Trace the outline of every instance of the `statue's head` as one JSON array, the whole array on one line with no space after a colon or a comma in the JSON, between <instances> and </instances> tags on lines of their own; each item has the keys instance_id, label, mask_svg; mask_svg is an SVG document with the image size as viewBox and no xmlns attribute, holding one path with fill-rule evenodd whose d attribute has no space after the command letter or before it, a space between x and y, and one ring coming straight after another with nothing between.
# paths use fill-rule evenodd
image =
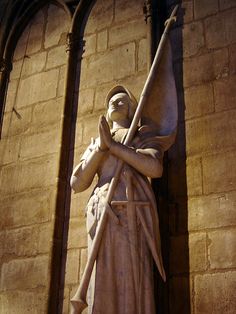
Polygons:
<instances>
[{"instance_id":1,"label":"statue's head","mask_svg":"<svg viewBox=\"0 0 236 314\"><path fill-rule=\"evenodd\" d=\"M106 98L105 103L105 104L107 108L107 120L111 126L113 121L126 120L131 121L134 115L137 106L137 102L133 95L132 95L128 89L122 86L114 86L109 92Z\"/></svg>"}]
</instances>

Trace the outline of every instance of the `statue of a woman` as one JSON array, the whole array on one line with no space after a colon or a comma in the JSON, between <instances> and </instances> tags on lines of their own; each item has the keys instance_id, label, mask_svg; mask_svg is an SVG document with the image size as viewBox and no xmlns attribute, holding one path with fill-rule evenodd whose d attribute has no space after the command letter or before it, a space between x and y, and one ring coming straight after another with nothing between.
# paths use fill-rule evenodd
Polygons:
<instances>
[{"instance_id":1,"label":"statue of a woman","mask_svg":"<svg viewBox=\"0 0 236 314\"><path fill-rule=\"evenodd\" d=\"M150 183L147 177L152 178L161 177L163 168L162 163L163 153L168 145L168 138L157 136L149 126L142 126L138 128L132 144L128 147L123 144L137 104L131 93L124 86L117 86L109 92L106 100L107 110L107 118L101 117L98 125L99 137L91 143L85 152L79 164L75 167L71 179L71 186L75 192L82 192L90 186L96 174L98 175L98 182L90 198L86 209L87 217L87 230L89 239L88 243L89 249L96 234L98 222L104 209L104 202L110 181L114 175L118 160L123 159L124 165L111 204L111 208L119 221L118 225L109 216L100 246L93 275L91 280L88 301L90 314L155 314L153 283L153 259L154 259L161 275L165 281L165 273L163 268L157 210L155 200Z\"/></svg>"}]
</instances>

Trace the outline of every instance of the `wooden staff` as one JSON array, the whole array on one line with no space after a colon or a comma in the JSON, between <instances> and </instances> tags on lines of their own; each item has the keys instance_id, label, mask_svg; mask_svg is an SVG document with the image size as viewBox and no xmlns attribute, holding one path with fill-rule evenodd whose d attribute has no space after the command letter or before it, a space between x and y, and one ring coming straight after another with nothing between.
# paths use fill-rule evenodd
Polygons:
<instances>
[{"instance_id":1,"label":"wooden staff","mask_svg":"<svg viewBox=\"0 0 236 314\"><path fill-rule=\"evenodd\" d=\"M100 221L98 225L96 235L92 242L91 251L86 265L84 271L79 287L75 295L71 300L72 307L71 314L81 314L84 309L88 306L86 301L86 297L89 284L94 265L98 254L99 248L102 238L103 233L107 222L108 212L111 209L109 204L110 204L119 180L120 175L124 162L121 160L119 160L115 174L110 183L105 202L104 209L100 218ZM176 21L176 13L179 5L176 5L172 12L170 17L165 23L165 28L158 46L152 66L145 84L135 113L131 124L125 140L124 145L129 145L133 139L138 126L139 121L141 117L142 111L145 104L153 82L156 78L157 70L161 57L170 27L171 27L172 23Z\"/></svg>"}]
</instances>

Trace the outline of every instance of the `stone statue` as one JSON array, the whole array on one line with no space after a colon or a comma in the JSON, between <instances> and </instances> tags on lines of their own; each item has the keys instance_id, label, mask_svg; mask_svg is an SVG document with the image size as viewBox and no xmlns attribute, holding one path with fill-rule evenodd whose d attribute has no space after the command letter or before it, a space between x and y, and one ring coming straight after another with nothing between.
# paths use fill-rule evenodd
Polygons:
<instances>
[{"instance_id":1,"label":"stone statue","mask_svg":"<svg viewBox=\"0 0 236 314\"><path fill-rule=\"evenodd\" d=\"M111 89L106 98L107 114L106 119L103 115L99 120L98 129L99 137L91 142L72 174L71 181L72 189L76 192L82 192L90 186L95 176L98 175L98 182L88 202L86 210L87 218L88 245L89 259L93 263L88 263L85 270L86 276L82 278L83 284L71 301L72 307L71 313L76 314L81 313L86 306L86 296L88 284L90 282L88 297L89 314L155 314L153 283L153 259L156 264L161 276L165 281L165 273L161 253L161 244L158 217L155 198L148 178L156 178L161 176L163 169L162 162L164 151L168 149L174 141L176 122L172 131L166 131L167 125L171 119L167 118L167 123L151 123L147 116L139 126L133 127L133 123L137 116L136 112L137 102L129 90L123 86L116 86ZM129 128L133 130L132 141L126 141L130 136ZM149 95L144 87L144 96ZM120 169L119 177L116 169ZM162 135L161 129L166 129ZM115 186L111 193L111 186ZM115 179L117 184L112 184Z\"/></svg>"}]
</instances>

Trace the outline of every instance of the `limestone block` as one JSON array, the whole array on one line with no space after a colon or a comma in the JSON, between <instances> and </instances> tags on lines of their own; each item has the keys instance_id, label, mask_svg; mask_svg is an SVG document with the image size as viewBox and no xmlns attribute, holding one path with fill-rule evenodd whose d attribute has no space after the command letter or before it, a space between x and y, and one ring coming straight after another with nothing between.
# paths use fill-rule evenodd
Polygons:
<instances>
[{"instance_id":1,"label":"limestone block","mask_svg":"<svg viewBox=\"0 0 236 314\"><path fill-rule=\"evenodd\" d=\"M183 1L181 7L183 8L184 12L184 22L187 23L191 22L193 19L193 2L191 1Z\"/></svg>"},{"instance_id":2,"label":"limestone block","mask_svg":"<svg viewBox=\"0 0 236 314\"><path fill-rule=\"evenodd\" d=\"M207 266L207 261L206 238L206 233L195 233L188 236L187 235L183 235L175 237L171 237L170 248L170 270L171 274L176 274L206 270Z\"/></svg>"},{"instance_id":3,"label":"limestone block","mask_svg":"<svg viewBox=\"0 0 236 314\"><path fill-rule=\"evenodd\" d=\"M143 4L144 4L142 0L131 0L127 1L125 0L119 0L121 1L116 1L115 6L115 21L117 22L126 21L138 16L142 18L144 21L143 8Z\"/></svg>"},{"instance_id":4,"label":"limestone block","mask_svg":"<svg viewBox=\"0 0 236 314\"><path fill-rule=\"evenodd\" d=\"M229 72L228 59L228 53L227 49L221 49L214 52L206 54L193 58L185 59L183 65L183 76L184 86L187 87L197 85L227 76Z\"/></svg>"},{"instance_id":5,"label":"limestone block","mask_svg":"<svg viewBox=\"0 0 236 314\"><path fill-rule=\"evenodd\" d=\"M33 75L25 79L22 79L20 83L17 98L17 108L24 107L41 101L45 101L55 97L56 96L56 92L59 73L59 69L54 69L49 71Z\"/></svg>"},{"instance_id":6,"label":"limestone block","mask_svg":"<svg viewBox=\"0 0 236 314\"><path fill-rule=\"evenodd\" d=\"M2 203L0 209L1 218L0 223L0 229L7 228L25 226L37 223L41 224L50 220L51 214L52 209L55 198L55 192L53 195L53 189L46 188L41 190L33 191L28 191L27 193L18 195L14 195L10 197L6 197L2 198Z\"/></svg>"},{"instance_id":7,"label":"limestone block","mask_svg":"<svg viewBox=\"0 0 236 314\"><path fill-rule=\"evenodd\" d=\"M62 314L68 314L69 312L69 301L70 289L67 287L64 288L63 303Z\"/></svg>"},{"instance_id":8,"label":"limestone block","mask_svg":"<svg viewBox=\"0 0 236 314\"><path fill-rule=\"evenodd\" d=\"M0 165L2 165L15 162L17 161L19 156L18 157L20 145L20 137L12 137L14 138L2 139L1 138L0 145Z\"/></svg>"},{"instance_id":9,"label":"limestone block","mask_svg":"<svg viewBox=\"0 0 236 314\"><path fill-rule=\"evenodd\" d=\"M81 146L82 144L84 131L84 127L82 122L80 121L78 122L77 122L76 126L75 141L74 148L77 148Z\"/></svg>"},{"instance_id":10,"label":"limestone block","mask_svg":"<svg viewBox=\"0 0 236 314\"><path fill-rule=\"evenodd\" d=\"M205 85L200 85L189 88L185 90L184 99L185 97L185 119L189 119L206 115L206 114L214 112L213 88L211 84L203 84Z\"/></svg>"},{"instance_id":11,"label":"limestone block","mask_svg":"<svg viewBox=\"0 0 236 314\"><path fill-rule=\"evenodd\" d=\"M65 45L62 45L49 50L48 52L48 56L46 65L46 69L51 69L51 68L60 66L66 64L67 58L66 49Z\"/></svg>"},{"instance_id":12,"label":"limestone block","mask_svg":"<svg viewBox=\"0 0 236 314\"><path fill-rule=\"evenodd\" d=\"M22 76L28 76L37 73L41 72L44 68L45 66L47 53L45 52L41 52L24 59L22 71Z\"/></svg>"},{"instance_id":13,"label":"limestone block","mask_svg":"<svg viewBox=\"0 0 236 314\"><path fill-rule=\"evenodd\" d=\"M23 137L22 139L19 157L21 158L19 159L28 159L54 153L58 153L59 151L61 137L60 130L58 129L53 129L46 132L42 132L35 134Z\"/></svg>"},{"instance_id":14,"label":"limestone block","mask_svg":"<svg viewBox=\"0 0 236 314\"><path fill-rule=\"evenodd\" d=\"M28 108L22 109L16 109L16 112L14 111L5 114L3 120L3 124L1 136L3 138L20 134L27 132L30 126L32 113L32 110L29 106Z\"/></svg>"},{"instance_id":15,"label":"limestone block","mask_svg":"<svg viewBox=\"0 0 236 314\"><path fill-rule=\"evenodd\" d=\"M194 0L194 14L196 19L198 19L203 18L207 16L212 15L218 12L218 2L214 0Z\"/></svg>"},{"instance_id":16,"label":"limestone block","mask_svg":"<svg viewBox=\"0 0 236 314\"><path fill-rule=\"evenodd\" d=\"M229 191L235 189L236 181L236 165L235 160L236 156L235 152L226 152L216 155L209 156L203 158L203 188L205 194L221 192L225 191Z\"/></svg>"},{"instance_id":17,"label":"limestone block","mask_svg":"<svg viewBox=\"0 0 236 314\"><path fill-rule=\"evenodd\" d=\"M223 313L228 314L234 314L236 306L235 292L236 286L236 272L232 271L228 271L230 272L211 274L197 275L195 278L195 314L208 314L210 313L219 314Z\"/></svg>"},{"instance_id":18,"label":"limestone block","mask_svg":"<svg viewBox=\"0 0 236 314\"><path fill-rule=\"evenodd\" d=\"M87 235L85 219L79 218L73 218L71 219L70 220L69 230L68 241L68 248L77 248L86 247L87 245Z\"/></svg>"},{"instance_id":19,"label":"limestone block","mask_svg":"<svg viewBox=\"0 0 236 314\"><path fill-rule=\"evenodd\" d=\"M30 25L28 24L24 30L22 34L17 43L14 53L13 60L15 61L21 59L25 56L28 42L29 35L30 29Z\"/></svg>"},{"instance_id":20,"label":"limestone block","mask_svg":"<svg viewBox=\"0 0 236 314\"><path fill-rule=\"evenodd\" d=\"M212 194L212 195L190 198L188 201L188 231L196 231L209 228L217 228L227 226L231 226L235 224L235 220L236 192L229 192L231 193Z\"/></svg>"},{"instance_id":21,"label":"limestone block","mask_svg":"<svg viewBox=\"0 0 236 314\"><path fill-rule=\"evenodd\" d=\"M79 276L80 257L80 252L77 248L76 250L68 250L67 255L67 265L66 270L65 283L68 284L74 284L78 282Z\"/></svg>"},{"instance_id":22,"label":"limestone block","mask_svg":"<svg viewBox=\"0 0 236 314\"><path fill-rule=\"evenodd\" d=\"M12 314L29 313L36 314L41 313L45 313L47 308L47 294L41 291L33 291L35 292L27 291L8 291L0 295L0 313L3 314L7 314L11 313Z\"/></svg>"},{"instance_id":23,"label":"limestone block","mask_svg":"<svg viewBox=\"0 0 236 314\"><path fill-rule=\"evenodd\" d=\"M7 95L5 104L5 108L4 112L10 112L12 111L15 104L16 96L18 85L19 84L18 80L13 80L9 82L7 91Z\"/></svg>"},{"instance_id":24,"label":"limestone block","mask_svg":"<svg viewBox=\"0 0 236 314\"><path fill-rule=\"evenodd\" d=\"M228 9L232 7L235 7L236 5L235 1L233 0L220 0L219 5L220 3L220 8L221 10Z\"/></svg>"},{"instance_id":25,"label":"limestone block","mask_svg":"<svg viewBox=\"0 0 236 314\"><path fill-rule=\"evenodd\" d=\"M200 50L205 44L204 40L204 36L203 25L201 21L199 22L195 22L188 24L184 25L183 30L183 57L190 57L197 54Z\"/></svg>"},{"instance_id":26,"label":"limestone block","mask_svg":"<svg viewBox=\"0 0 236 314\"><path fill-rule=\"evenodd\" d=\"M23 58L23 59L17 61L13 61L12 66L13 67L11 72L10 75L10 80L14 80L20 78L21 74L22 74L22 70L23 64L27 58Z\"/></svg>"},{"instance_id":27,"label":"limestone block","mask_svg":"<svg viewBox=\"0 0 236 314\"><path fill-rule=\"evenodd\" d=\"M59 79L57 92L57 96L59 97L64 96L65 92L65 87L66 81L65 83L66 70L67 70L66 66L62 66L60 69L59 75Z\"/></svg>"},{"instance_id":28,"label":"limestone block","mask_svg":"<svg viewBox=\"0 0 236 314\"><path fill-rule=\"evenodd\" d=\"M58 155L51 155L50 157L22 163L16 166L9 166L2 168L2 172L0 180L0 191L1 195L6 195L18 192L22 192L31 189L41 188L47 186L52 185L56 183L58 164Z\"/></svg>"},{"instance_id":29,"label":"limestone block","mask_svg":"<svg viewBox=\"0 0 236 314\"><path fill-rule=\"evenodd\" d=\"M236 82L236 75L229 77L227 78L229 79L225 79L214 82L214 87L215 103L215 107L216 111L220 111L235 108L236 106L236 94L235 90Z\"/></svg>"},{"instance_id":30,"label":"limestone block","mask_svg":"<svg viewBox=\"0 0 236 314\"><path fill-rule=\"evenodd\" d=\"M51 126L56 124L58 125L61 121L63 110L63 98L61 97L62 98L57 98L49 101L37 104L34 107L32 117L32 122L31 129L34 130L38 130L42 128L49 127L53 127Z\"/></svg>"},{"instance_id":31,"label":"limestone block","mask_svg":"<svg viewBox=\"0 0 236 314\"><path fill-rule=\"evenodd\" d=\"M232 45L229 47L230 57L229 55L230 59L229 61L230 63L230 73L234 75L235 73L236 75L236 44Z\"/></svg>"},{"instance_id":32,"label":"limestone block","mask_svg":"<svg viewBox=\"0 0 236 314\"><path fill-rule=\"evenodd\" d=\"M83 51L84 49L83 57L86 56L93 54L96 52L96 34L91 34L93 35L87 36L83 38L84 44Z\"/></svg>"},{"instance_id":33,"label":"limestone block","mask_svg":"<svg viewBox=\"0 0 236 314\"><path fill-rule=\"evenodd\" d=\"M31 21L29 35L26 52L27 55L30 54L37 52L41 49L42 45L43 34L44 28L44 14L42 10L41 10L33 17Z\"/></svg>"},{"instance_id":34,"label":"limestone block","mask_svg":"<svg viewBox=\"0 0 236 314\"><path fill-rule=\"evenodd\" d=\"M146 70L147 68L147 42L146 38L141 40L140 40L138 48L138 71Z\"/></svg>"},{"instance_id":35,"label":"limestone block","mask_svg":"<svg viewBox=\"0 0 236 314\"><path fill-rule=\"evenodd\" d=\"M146 36L146 25L144 20L136 20L123 24L123 23L109 29L109 39L108 44L110 47L126 43L142 38Z\"/></svg>"},{"instance_id":36,"label":"limestone block","mask_svg":"<svg viewBox=\"0 0 236 314\"><path fill-rule=\"evenodd\" d=\"M105 51L107 49L108 43L108 32L107 30L103 30L103 31L97 33L97 51L100 52Z\"/></svg>"},{"instance_id":37,"label":"limestone block","mask_svg":"<svg viewBox=\"0 0 236 314\"><path fill-rule=\"evenodd\" d=\"M180 276L182 277L174 277L170 279L170 293L169 297L170 305L170 314L175 314L192 313L192 310L190 313L190 305L192 297L192 283L190 278L188 277Z\"/></svg>"},{"instance_id":38,"label":"limestone block","mask_svg":"<svg viewBox=\"0 0 236 314\"><path fill-rule=\"evenodd\" d=\"M90 113L93 111L94 99L94 89L89 89L85 90L79 91L78 104L78 116L81 116L85 114Z\"/></svg>"},{"instance_id":39,"label":"limestone block","mask_svg":"<svg viewBox=\"0 0 236 314\"><path fill-rule=\"evenodd\" d=\"M189 158L187 162L186 176L187 182L187 188L188 194L189 196L194 195L201 195L202 193L202 166L201 159L199 158Z\"/></svg>"},{"instance_id":40,"label":"limestone block","mask_svg":"<svg viewBox=\"0 0 236 314\"><path fill-rule=\"evenodd\" d=\"M50 5L48 11L48 16L46 29L44 45L45 49L59 44L63 33L68 33L70 25L70 23L69 18L64 10L54 5Z\"/></svg>"},{"instance_id":41,"label":"limestone block","mask_svg":"<svg viewBox=\"0 0 236 314\"><path fill-rule=\"evenodd\" d=\"M86 249L81 249L80 262L80 274L79 278L81 279L86 265L88 257L88 250Z\"/></svg>"},{"instance_id":42,"label":"limestone block","mask_svg":"<svg viewBox=\"0 0 236 314\"><path fill-rule=\"evenodd\" d=\"M113 0L109 0L103 1L99 0L101 1L96 1L92 9L86 24L85 31L85 35L89 34L94 33L98 30L100 30L110 25L113 19Z\"/></svg>"},{"instance_id":43,"label":"limestone block","mask_svg":"<svg viewBox=\"0 0 236 314\"><path fill-rule=\"evenodd\" d=\"M230 10L215 16L213 16L205 20L206 41L208 49L209 48L216 48L223 47L227 45L236 41L235 27L235 23L236 9L231 9L233 10Z\"/></svg>"},{"instance_id":44,"label":"limestone block","mask_svg":"<svg viewBox=\"0 0 236 314\"><path fill-rule=\"evenodd\" d=\"M32 227L25 227L6 231L5 237L5 241L4 254L9 255L22 256L20 257L27 256L31 256L42 253L49 253L49 248L50 240L52 240L52 234L49 223L48 225L43 224L41 225L35 225Z\"/></svg>"},{"instance_id":45,"label":"limestone block","mask_svg":"<svg viewBox=\"0 0 236 314\"><path fill-rule=\"evenodd\" d=\"M236 249L235 251L236 243L236 229L228 229L226 230L222 229L218 229L220 230L210 232L208 233L209 243L210 241L209 250L209 254L210 268L213 269L231 268L235 267L236 263ZM236 219L233 220L236 221Z\"/></svg>"},{"instance_id":46,"label":"limestone block","mask_svg":"<svg viewBox=\"0 0 236 314\"><path fill-rule=\"evenodd\" d=\"M130 43L111 50L103 54L92 56L88 59L84 59L82 63L81 74L81 80L83 83L83 88L91 87L95 87L99 84L113 81L117 79L121 79L134 73L135 69L135 47L134 43Z\"/></svg>"},{"instance_id":47,"label":"limestone block","mask_svg":"<svg viewBox=\"0 0 236 314\"><path fill-rule=\"evenodd\" d=\"M3 263L1 271L1 278L0 291L8 290L12 290L25 289L35 288L39 286L44 286L44 287L48 284L49 280L48 273L48 263L49 261L47 256L37 256L39 257L22 259L12 260L8 262Z\"/></svg>"},{"instance_id":48,"label":"limestone block","mask_svg":"<svg viewBox=\"0 0 236 314\"><path fill-rule=\"evenodd\" d=\"M87 145L91 143L91 138L95 138L94 139L98 137L98 126L99 116L97 115L89 117L88 117L86 122L84 125L83 140L83 144L87 144Z\"/></svg>"},{"instance_id":49,"label":"limestone block","mask_svg":"<svg viewBox=\"0 0 236 314\"><path fill-rule=\"evenodd\" d=\"M188 156L192 155L210 153L210 152L223 151L228 148L236 147L236 139L234 136L236 129L235 118L236 120L236 111L226 112L228 111L216 114L196 120L192 121L188 121L186 124L186 151Z\"/></svg>"}]
</instances>

